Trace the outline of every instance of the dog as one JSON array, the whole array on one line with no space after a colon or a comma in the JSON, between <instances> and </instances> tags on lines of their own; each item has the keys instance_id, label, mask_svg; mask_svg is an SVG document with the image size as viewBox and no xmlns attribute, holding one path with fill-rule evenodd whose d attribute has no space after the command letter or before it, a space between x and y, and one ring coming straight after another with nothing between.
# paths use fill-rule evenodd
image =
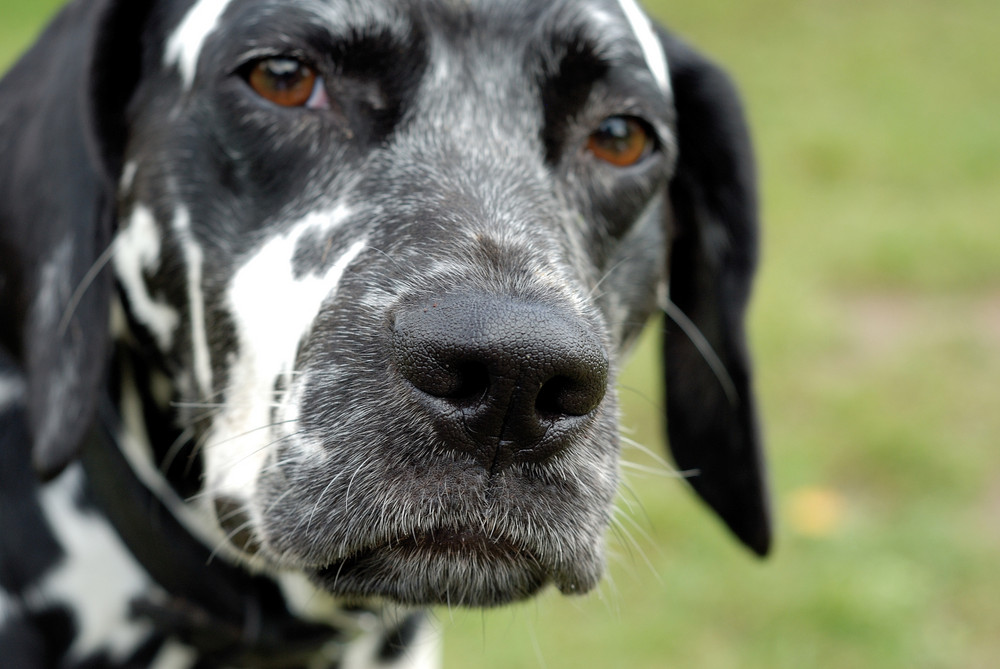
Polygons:
<instances>
[{"instance_id":1,"label":"dog","mask_svg":"<svg viewBox=\"0 0 1000 669\"><path fill-rule=\"evenodd\" d=\"M753 152L738 96L727 74L626 0L73 0L0 82L0 656L8 667L344 667L431 667L437 664L436 634L424 611L430 606L492 607L528 598L550 585L569 595L591 591L604 569L603 541L619 479L616 378L645 321L662 313L666 421L672 457L693 488L750 550L765 555L772 539L767 490L743 319L757 259L758 220Z\"/></svg>"}]
</instances>

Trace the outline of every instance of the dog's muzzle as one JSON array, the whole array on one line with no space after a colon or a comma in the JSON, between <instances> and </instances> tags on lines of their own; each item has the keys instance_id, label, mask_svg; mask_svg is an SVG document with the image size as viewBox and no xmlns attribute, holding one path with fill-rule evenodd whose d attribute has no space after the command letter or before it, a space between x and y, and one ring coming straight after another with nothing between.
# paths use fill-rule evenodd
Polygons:
<instances>
[{"instance_id":1,"label":"dog's muzzle","mask_svg":"<svg viewBox=\"0 0 1000 669\"><path fill-rule=\"evenodd\" d=\"M604 398L608 379L608 357L599 339L579 321L549 306L509 298L474 294L457 294L408 306L395 314L391 354L413 397L433 423L443 443L461 453L471 456L491 474L516 464L543 462L569 446Z\"/></svg>"}]
</instances>

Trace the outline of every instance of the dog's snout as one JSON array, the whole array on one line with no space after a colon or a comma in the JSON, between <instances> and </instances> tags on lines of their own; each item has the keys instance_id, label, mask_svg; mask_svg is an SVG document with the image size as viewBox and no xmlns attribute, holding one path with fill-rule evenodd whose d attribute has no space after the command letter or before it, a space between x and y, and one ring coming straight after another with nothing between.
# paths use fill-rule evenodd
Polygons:
<instances>
[{"instance_id":1,"label":"dog's snout","mask_svg":"<svg viewBox=\"0 0 1000 669\"><path fill-rule=\"evenodd\" d=\"M393 354L396 366L430 412L439 435L449 447L469 452L488 468L497 469L516 462L544 460L568 445L573 435L604 398L608 377L608 357L597 335L582 321L547 305L493 296L461 295L423 303L398 311L393 326Z\"/></svg>"}]
</instances>

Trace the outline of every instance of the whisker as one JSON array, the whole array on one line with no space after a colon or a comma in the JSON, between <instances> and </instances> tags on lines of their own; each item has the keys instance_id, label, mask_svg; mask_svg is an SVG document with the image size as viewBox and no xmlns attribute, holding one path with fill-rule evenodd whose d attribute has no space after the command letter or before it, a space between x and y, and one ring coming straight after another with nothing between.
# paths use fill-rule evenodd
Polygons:
<instances>
[{"instance_id":1,"label":"whisker","mask_svg":"<svg viewBox=\"0 0 1000 669\"><path fill-rule=\"evenodd\" d=\"M159 464L160 471L164 473L168 472L173 463L176 458L193 437L194 428L188 427L183 430L175 439ZM190 474L190 462L185 472L185 474Z\"/></svg>"},{"instance_id":2,"label":"whisker","mask_svg":"<svg viewBox=\"0 0 1000 669\"><path fill-rule=\"evenodd\" d=\"M617 385L619 390L630 392L636 397L646 403L647 406L652 407L661 416L664 412L664 408L661 402L649 394L646 390L626 384L619 383Z\"/></svg>"},{"instance_id":3,"label":"whisker","mask_svg":"<svg viewBox=\"0 0 1000 669\"><path fill-rule=\"evenodd\" d=\"M299 431L295 432L280 436L247 453L241 458L233 462L229 463L229 467L234 467L240 464L249 458L287 439L290 439L302 433Z\"/></svg>"},{"instance_id":4,"label":"whisker","mask_svg":"<svg viewBox=\"0 0 1000 669\"><path fill-rule=\"evenodd\" d=\"M57 329L59 338L64 336L71 320L84 296L98 275L108 263L114 254L116 246L113 239L109 245L93 263L78 285L67 304Z\"/></svg>"},{"instance_id":5,"label":"whisker","mask_svg":"<svg viewBox=\"0 0 1000 669\"><path fill-rule=\"evenodd\" d=\"M179 408L183 409L192 408L217 409L224 408L232 404L228 402L191 402L171 401L169 405L173 408Z\"/></svg>"},{"instance_id":6,"label":"whisker","mask_svg":"<svg viewBox=\"0 0 1000 669\"><path fill-rule=\"evenodd\" d=\"M297 422L297 419L290 419L286 420L273 422L256 427L235 435L231 436L219 441L215 441L210 444L206 444L205 448L210 449L225 445L242 438L261 431ZM293 433L298 434L299 432Z\"/></svg>"},{"instance_id":7,"label":"whisker","mask_svg":"<svg viewBox=\"0 0 1000 669\"><path fill-rule=\"evenodd\" d=\"M341 471L332 477L318 497L309 514L305 526L306 532L310 531L313 518L315 514L318 510L321 504L323 499L333 485L340 477L345 472ZM301 525L301 520L298 524Z\"/></svg>"},{"instance_id":8,"label":"whisker","mask_svg":"<svg viewBox=\"0 0 1000 669\"><path fill-rule=\"evenodd\" d=\"M740 398L734 382L714 348L698 327L674 302L667 298L666 303L663 308L667 316L676 323L695 346L722 386L731 405L737 407L740 403Z\"/></svg>"},{"instance_id":9,"label":"whisker","mask_svg":"<svg viewBox=\"0 0 1000 669\"><path fill-rule=\"evenodd\" d=\"M671 468L649 466L625 460L620 463L623 468L643 474L646 474L661 478L686 478L683 474Z\"/></svg>"},{"instance_id":10,"label":"whisker","mask_svg":"<svg viewBox=\"0 0 1000 669\"><path fill-rule=\"evenodd\" d=\"M606 271L603 275L594 285L589 292L588 296L592 299L595 299L597 290L605 280L609 278L616 270L627 262L633 259L629 256L622 259Z\"/></svg>"},{"instance_id":11,"label":"whisker","mask_svg":"<svg viewBox=\"0 0 1000 669\"><path fill-rule=\"evenodd\" d=\"M641 452L658 464L662 465L666 469L676 471L676 469L666 460L664 456L660 454L639 442L623 434L619 434L619 438L624 444Z\"/></svg>"},{"instance_id":12,"label":"whisker","mask_svg":"<svg viewBox=\"0 0 1000 669\"><path fill-rule=\"evenodd\" d=\"M635 551L646 565L658 583L662 586L663 584L662 578L644 550L621 520L621 518L628 518L628 516L612 516L612 527L616 527L627 537L629 542L635 549ZM632 525L641 532L648 538L648 534L643 531L638 525ZM633 555L632 550L629 555Z\"/></svg>"},{"instance_id":13,"label":"whisker","mask_svg":"<svg viewBox=\"0 0 1000 669\"><path fill-rule=\"evenodd\" d=\"M631 498L634 502L629 502L625 494L619 495L618 499L626 505L630 514L635 514L634 508L637 507L643 518L645 518L646 522L652 524L652 520L640 497L628 481L624 479L619 488Z\"/></svg>"},{"instance_id":14,"label":"whisker","mask_svg":"<svg viewBox=\"0 0 1000 669\"><path fill-rule=\"evenodd\" d=\"M370 455L355 468L355 470L348 484L345 494L345 510L349 512L349 508L347 506L350 500L350 491L356 477L361 471L367 467L370 462L374 459L374 456Z\"/></svg>"},{"instance_id":15,"label":"whisker","mask_svg":"<svg viewBox=\"0 0 1000 669\"><path fill-rule=\"evenodd\" d=\"M226 534L226 536L218 542L209 555L206 563L211 563L226 546L232 543L232 539L241 532L252 527L252 520L247 520L247 521L239 525L230 532Z\"/></svg>"}]
</instances>

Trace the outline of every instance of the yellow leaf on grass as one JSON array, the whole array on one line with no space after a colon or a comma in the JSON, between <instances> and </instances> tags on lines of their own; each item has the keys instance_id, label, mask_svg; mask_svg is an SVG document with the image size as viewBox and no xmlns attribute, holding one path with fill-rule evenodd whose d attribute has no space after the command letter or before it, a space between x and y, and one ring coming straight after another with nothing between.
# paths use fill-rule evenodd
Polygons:
<instances>
[{"instance_id":1,"label":"yellow leaf on grass","mask_svg":"<svg viewBox=\"0 0 1000 669\"><path fill-rule=\"evenodd\" d=\"M791 527L800 534L813 537L826 537L832 535L843 525L846 513L846 502L842 494L831 488L811 486L800 488L790 494L788 501L788 520Z\"/></svg>"}]
</instances>

